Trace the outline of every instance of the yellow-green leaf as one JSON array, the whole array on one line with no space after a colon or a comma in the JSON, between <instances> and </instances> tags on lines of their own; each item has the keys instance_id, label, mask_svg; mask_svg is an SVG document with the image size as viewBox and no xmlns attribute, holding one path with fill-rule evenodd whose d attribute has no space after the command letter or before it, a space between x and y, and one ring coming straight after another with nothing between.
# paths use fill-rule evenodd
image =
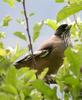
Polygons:
<instances>
[{"instance_id":1,"label":"yellow-green leaf","mask_svg":"<svg viewBox=\"0 0 82 100\"><path fill-rule=\"evenodd\" d=\"M36 14L34 13L30 13L29 16L30 17L34 16Z\"/></svg>"},{"instance_id":2,"label":"yellow-green leaf","mask_svg":"<svg viewBox=\"0 0 82 100\"><path fill-rule=\"evenodd\" d=\"M6 50L5 50L1 48L0 49L0 56L6 56L7 54Z\"/></svg>"},{"instance_id":3,"label":"yellow-green leaf","mask_svg":"<svg viewBox=\"0 0 82 100\"><path fill-rule=\"evenodd\" d=\"M6 36L4 32L0 32L0 38L5 38Z\"/></svg>"},{"instance_id":4,"label":"yellow-green leaf","mask_svg":"<svg viewBox=\"0 0 82 100\"><path fill-rule=\"evenodd\" d=\"M40 31L43 25L43 22L40 22L36 24L35 25L33 29L33 34L34 32L33 37L33 41L35 41L38 37L40 33Z\"/></svg>"},{"instance_id":5,"label":"yellow-green leaf","mask_svg":"<svg viewBox=\"0 0 82 100\"><path fill-rule=\"evenodd\" d=\"M21 0L17 0L15 1L21 2Z\"/></svg>"},{"instance_id":6,"label":"yellow-green leaf","mask_svg":"<svg viewBox=\"0 0 82 100\"><path fill-rule=\"evenodd\" d=\"M26 35L24 33L20 32L14 32L13 34L15 35L23 40L27 41Z\"/></svg>"},{"instance_id":7,"label":"yellow-green leaf","mask_svg":"<svg viewBox=\"0 0 82 100\"><path fill-rule=\"evenodd\" d=\"M17 50L16 53L11 57L10 61L13 62L15 61L21 56L27 52L28 48L23 48L25 49Z\"/></svg>"},{"instance_id":8,"label":"yellow-green leaf","mask_svg":"<svg viewBox=\"0 0 82 100\"><path fill-rule=\"evenodd\" d=\"M37 77L40 79L44 79L44 78L46 75L49 69L47 68L46 67L42 73L41 71L41 74Z\"/></svg>"},{"instance_id":9,"label":"yellow-green leaf","mask_svg":"<svg viewBox=\"0 0 82 100\"><path fill-rule=\"evenodd\" d=\"M64 0L54 0L58 3L64 2Z\"/></svg>"},{"instance_id":10,"label":"yellow-green leaf","mask_svg":"<svg viewBox=\"0 0 82 100\"><path fill-rule=\"evenodd\" d=\"M3 18L3 24L1 25L5 26L8 26L10 21L12 20L11 16L7 16Z\"/></svg>"},{"instance_id":11,"label":"yellow-green leaf","mask_svg":"<svg viewBox=\"0 0 82 100\"><path fill-rule=\"evenodd\" d=\"M78 5L81 1L82 3L82 0L69 0L70 4L77 3Z\"/></svg>"},{"instance_id":12,"label":"yellow-green leaf","mask_svg":"<svg viewBox=\"0 0 82 100\"><path fill-rule=\"evenodd\" d=\"M44 21L44 24L48 25L50 27L54 30L56 30L58 26L57 22L55 21L57 20L48 19Z\"/></svg>"},{"instance_id":13,"label":"yellow-green leaf","mask_svg":"<svg viewBox=\"0 0 82 100\"><path fill-rule=\"evenodd\" d=\"M71 4L68 6L66 6L59 11L57 15L57 20L58 22L63 20L71 15L72 15L82 10L82 2L79 4Z\"/></svg>"},{"instance_id":14,"label":"yellow-green leaf","mask_svg":"<svg viewBox=\"0 0 82 100\"><path fill-rule=\"evenodd\" d=\"M7 3L12 7L14 6L15 2L15 0L2 0Z\"/></svg>"}]
</instances>

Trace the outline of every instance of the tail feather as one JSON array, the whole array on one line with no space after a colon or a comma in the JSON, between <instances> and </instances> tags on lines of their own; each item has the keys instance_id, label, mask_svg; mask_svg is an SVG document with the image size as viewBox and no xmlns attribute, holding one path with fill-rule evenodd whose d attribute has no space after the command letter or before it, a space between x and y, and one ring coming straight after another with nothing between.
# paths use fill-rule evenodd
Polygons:
<instances>
[{"instance_id":1,"label":"tail feather","mask_svg":"<svg viewBox=\"0 0 82 100\"><path fill-rule=\"evenodd\" d=\"M16 67L18 69L22 67L30 67L31 69L32 65L32 54L30 54L28 55L22 59L18 61L14 64ZM35 59L43 58L49 54L49 50L41 50L34 52L33 56L34 56ZM37 60L36 59L36 61L37 61Z\"/></svg>"}]
</instances>

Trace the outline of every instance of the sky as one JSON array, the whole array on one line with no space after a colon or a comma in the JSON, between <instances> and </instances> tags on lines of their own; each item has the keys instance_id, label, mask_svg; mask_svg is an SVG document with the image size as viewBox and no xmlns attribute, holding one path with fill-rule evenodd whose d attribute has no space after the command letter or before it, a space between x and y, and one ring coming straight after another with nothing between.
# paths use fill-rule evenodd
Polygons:
<instances>
[{"instance_id":1,"label":"sky","mask_svg":"<svg viewBox=\"0 0 82 100\"><path fill-rule=\"evenodd\" d=\"M2 22L3 17L7 16L11 16L13 20L10 22L8 27L3 27L0 25L0 31L1 31L5 32L6 36L6 37L3 41L5 45L6 48L11 48L9 47L15 48L18 43L22 49L23 48L27 47L28 43L24 41L13 35L14 32L19 31L25 33L27 35L26 31L26 27L23 25L18 24L16 21L16 19L20 18L18 19L21 19L25 17L20 13L23 8L21 3L18 3L16 2L14 7L13 8L11 7L6 3L2 2L4 0L0 0L0 23ZM29 18L29 24L31 37L33 34L33 26L37 23L43 20L48 19L56 19L56 15L58 11L62 8L64 4L60 3L62 4L58 4L53 1L55 0L26 0L26 6L27 14L34 13L34 16L33 16ZM52 35L54 34L54 31L50 28L48 26L44 26L46 27L43 27L40 33L40 35L38 39L37 39L35 43L33 43L33 49L34 51L40 46L40 42L41 43L47 39Z\"/></svg>"},{"instance_id":2,"label":"sky","mask_svg":"<svg viewBox=\"0 0 82 100\"><path fill-rule=\"evenodd\" d=\"M14 7L13 8L11 7L7 4L2 2L2 0L0 0L0 24L3 18L4 17L8 15L12 17L14 19L10 22L8 27L4 27L4 29L1 25L0 27L0 31L1 31L5 32L6 36L6 38L2 41L4 41L5 47L10 47L15 48L16 44L19 44L21 48L22 48L26 47L28 43L24 41L13 35L14 32L19 31L24 32L26 35L26 30L24 25L21 25L16 22L16 19L21 19L25 17L20 13L21 11L22 9L23 11L22 5L23 4L19 3L16 2ZM60 3L53 2L56 0L27 0L26 3L27 12L28 14L33 13L34 13L34 16L33 16L29 18L29 22L30 32L32 36L33 34L33 27L35 24L36 23L42 21L40 20L51 19L56 19L56 15L59 10L65 5L62 3L58 4ZM44 41L44 40L48 38L53 34L54 34L54 31L50 28L48 26L44 26L46 27L43 27L40 33L40 36L39 37L33 45L34 49L38 48L39 44Z\"/></svg>"}]
</instances>

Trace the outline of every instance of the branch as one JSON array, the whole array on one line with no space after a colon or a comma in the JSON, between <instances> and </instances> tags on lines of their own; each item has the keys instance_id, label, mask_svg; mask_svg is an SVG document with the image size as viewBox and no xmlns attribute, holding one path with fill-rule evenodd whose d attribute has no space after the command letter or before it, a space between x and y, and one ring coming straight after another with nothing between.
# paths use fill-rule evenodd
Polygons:
<instances>
[{"instance_id":1,"label":"branch","mask_svg":"<svg viewBox=\"0 0 82 100\"><path fill-rule=\"evenodd\" d=\"M75 22L80 32L80 28L75 15L73 15Z\"/></svg>"},{"instance_id":2,"label":"branch","mask_svg":"<svg viewBox=\"0 0 82 100\"><path fill-rule=\"evenodd\" d=\"M35 69L36 65L33 53L33 49L31 39L29 28L28 16L27 16L25 4L25 0L23 0L23 7L24 13L26 24L26 29L29 41L29 46L30 46L29 50L31 51L33 62L34 66L33 66Z\"/></svg>"}]
</instances>

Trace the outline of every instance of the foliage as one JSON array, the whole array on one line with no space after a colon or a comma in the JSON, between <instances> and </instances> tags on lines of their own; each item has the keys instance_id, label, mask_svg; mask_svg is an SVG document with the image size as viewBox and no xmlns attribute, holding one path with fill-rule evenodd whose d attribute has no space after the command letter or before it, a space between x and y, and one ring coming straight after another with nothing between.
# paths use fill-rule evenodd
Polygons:
<instances>
[{"instance_id":1,"label":"foliage","mask_svg":"<svg viewBox=\"0 0 82 100\"><path fill-rule=\"evenodd\" d=\"M20 32L17 32L13 33L13 34L26 41L27 41L27 39L24 33Z\"/></svg>"},{"instance_id":2,"label":"foliage","mask_svg":"<svg viewBox=\"0 0 82 100\"><path fill-rule=\"evenodd\" d=\"M15 0L2 0L7 3L12 7L13 5L14 7Z\"/></svg>"},{"instance_id":3,"label":"foliage","mask_svg":"<svg viewBox=\"0 0 82 100\"><path fill-rule=\"evenodd\" d=\"M3 24L1 25L5 26L8 26L10 21L12 20L11 16L7 16L3 18Z\"/></svg>"},{"instance_id":4,"label":"foliage","mask_svg":"<svg viewBox=\"0 0 82 100\"><path fill-rule=\"evenodd\" d=\"M19 70L14 67L16 66L13 66L13 63L21 56L26 53L27 49L26 48L22 49L21 50L17 44L16 48L14 50L6 49L4 46L3 42L0 41L0 100L81 100L82 98L82 22L79 17L75 17L75 15L76 13L81 11L82 9L82 0L53 0L57 3L62 3L67 4L57 13L56 20L49 19L43 20L43 18L41 22L36 23L33 29L34 35L33 34L33 39L34 41L39 37L40 31L44 25L46 25L54 30L56 30L56 29L63 20L66 21L67 18L69 18L72 25L71 32L71 38L74 43L73 42L73 46L68 48L65 52L64 62L62 66L60 68L54 78L54 74L53 76L53 80L56 81L57 84L52 88L49 84L45 83L44 80L43 80L48 70L47 67L39 76L37 80L36 75L36 70L31 70L28 68L24 66L24 68L19 69ZM7 16L3 18L2 24L3 28L5 26L7 27L12 18L9 16ZM18 31L13 33L15 35L23 40L27 41L26 35L23 33ZM15 2L22 2L22 0L3 0L3 2L5 2L9 4L11 8L12 7L15 6ZM0 39L2 39L6 36L4 32L0 32ZM71 14L74 19L75 20L71 22L70 15L71 17ZM30 13L29 16L35 15L34 14L34 13ZM60 93L63 96L59 96ZM21 23L20 19L18 22Z\"/></svg>"}]
</instances>

